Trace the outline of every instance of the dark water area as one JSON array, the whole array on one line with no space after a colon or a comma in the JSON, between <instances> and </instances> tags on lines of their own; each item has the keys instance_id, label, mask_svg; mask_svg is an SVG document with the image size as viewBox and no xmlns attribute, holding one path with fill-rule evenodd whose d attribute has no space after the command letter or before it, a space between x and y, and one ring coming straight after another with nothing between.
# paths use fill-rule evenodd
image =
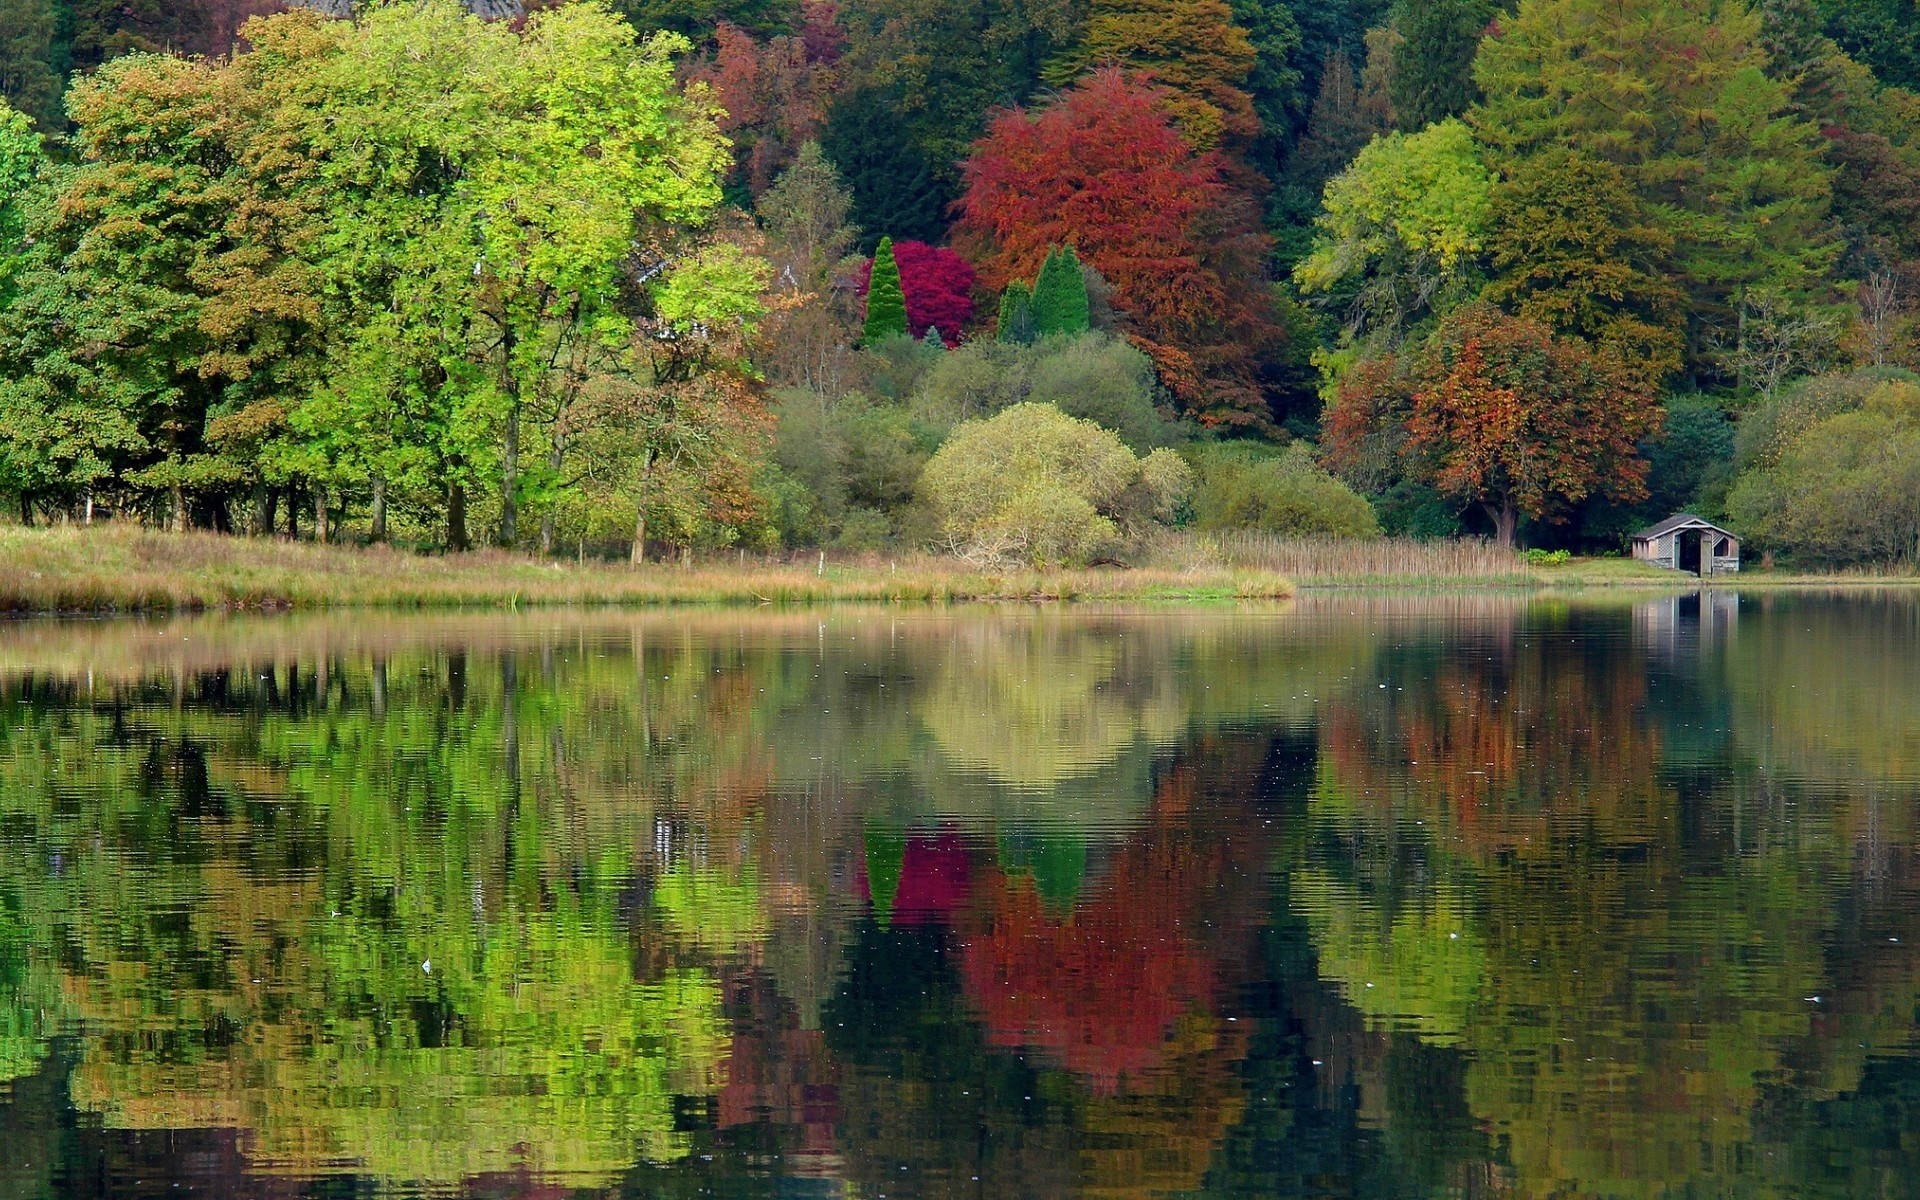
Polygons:
<instances>
[{"instance_id":1,"label":"dark water area","mask_svg":"<svg viewBox=\"0 0 1920 1200\"><path fill-rule=\"evenodd\" d=\"M1915 1197L1920 1186L1920 606L1909 595L1714 594L1666 598L1310 597L1284 608L1103 612L1086 610L208 619L0 625L0 1197L1235 1197Z\"/></svg>"}]
</instances>

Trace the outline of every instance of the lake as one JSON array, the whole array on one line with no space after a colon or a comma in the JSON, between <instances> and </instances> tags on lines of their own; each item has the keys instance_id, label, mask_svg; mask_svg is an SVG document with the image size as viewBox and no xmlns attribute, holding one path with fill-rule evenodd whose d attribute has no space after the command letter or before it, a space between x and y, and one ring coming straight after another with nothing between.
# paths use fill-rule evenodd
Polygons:
<instances>
[{"instance_id":1,"label":"lake","mask_svg":"<svg viewBox=\"0 0 1920 1200\"><path fill-rule=\"evenodd\" d=\"M998 609L207 618L0 625L0 1197L935 1197L1920 1197L1920 606L1910 594L1715 593L1666 597L1307 595L1288 606L1178 610Z\"/></svg>"}]
</instances>

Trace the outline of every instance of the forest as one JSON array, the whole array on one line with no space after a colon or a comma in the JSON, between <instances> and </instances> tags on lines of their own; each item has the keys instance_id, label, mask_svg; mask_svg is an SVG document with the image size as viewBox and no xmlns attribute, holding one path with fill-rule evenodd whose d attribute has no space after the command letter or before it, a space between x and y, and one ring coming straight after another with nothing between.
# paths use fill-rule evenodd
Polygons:
<instances>
[{"instance_id":1,"label":"forest","mask_svg":"<svg viewBox=\"0 0 1920 1200\"><path fill-rule=\"evenodd\" d=\"M1629 532L1679 510L1727 523L1768 559L1839 568L1920 564L1920 12L1912 0L1048 0L387 0L352 7L340 0L0 0L0 492L19 523L100 521L456 551L485 543L544 555L935 548L982 563L1106 563L1161 528L1334 539L1486 537L1501 545L1619 554Z\"/></svg>"}]
</instances>

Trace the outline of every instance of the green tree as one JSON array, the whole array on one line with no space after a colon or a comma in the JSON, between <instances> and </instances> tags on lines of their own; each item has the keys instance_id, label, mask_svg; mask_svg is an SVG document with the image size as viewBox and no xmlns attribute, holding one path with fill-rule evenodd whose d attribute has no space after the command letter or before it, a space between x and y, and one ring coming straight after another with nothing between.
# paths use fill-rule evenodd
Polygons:
<instances>
[{"instance_id":1,"label":"green tree","mask_svg":"<svg viewBox=\"0 0 1920 1200\"><path fill-rule=\"evenodd\" d=\"M1920 10L1912 0L1814 0L1818 9L1825 18L1827 30L1849 54L1869 65L1884 83L1908 89L1920 89Z\"/></svg>"},{"instance_id":2,"label":"green tree","mask_svg":"<svg viewBox=\"0 0 1920 1200\"><path fill-rule=\"evenodd\" d=\"M34 131L29 117L0 100L0 306L4 306L11 290L9 282L22 251L31 188L35 185L45 161L43 137Z\"/></svg>"},{"instance_id":3,"label":"green tree","mask_svg":"<svg viewBox=\"0 0 1920 1200\"><path fill-rule=\"evenodd\" d=\"M1641 362L1655 381L1680 366L1684 318L1678 288L1660 273L1660 263L1672 248L1672 235L1655 225L1620 167L1581 151L1555 147L1513 162L1492 192L1487 245L1491 277L1483 296L1522 317L1540 321L1559 331L1619 347L1631 360Z\"/></svg>"},{"instance_id":4,"label":"green tree","mask_svg":"<svg viewBox=\"0 0 1920 1200\"><path fill-rule=\"evenodd\" d=\"M1278 178L1283 154L1292 143L1298 126L1304 121L1311 97L1303 91L1303 76L1299 61L1303 37L1293 11L1284 0L1229 0L1234 22L1245 31L1254 51L1254 62L1244 84L1260 126L1260 134L1248 157L1254 166L1271 178Z\"/></svg>"},{"instance_id":5,"label":"green tree","mask_svg":"<svg viewBox=\"0 0 1920 1200\"><path fill-rule=\"evenodd\" d=\"M1032 291L1031 308L1034 331L1039 336L1084 333L1090 328L1088 293L1082 267L1073 246L1058 247L1048 254L1038 274Z\"/></svg>"},{"instance_id":6,"label":"green tree","mask_svg":"<svg viewBox=\"0 0 1920 1200\"><path fill-rule=\"evenodd\" d=\"M1798 433L1784 438L1774 458L1739 477L1728 499L1729 515L1738 527L1762 543L1808 561L1832 564L1913 564L1920 557L1920 421L1920 387L1906 380L1880 383L1853 408L1814 421Z\"/></svg>"},{"instance_id":7,"label":"green tree","mask_svg":"<svg viewBox=\"0 0 1920 1200\"><path fill-rule=\"evenodd\" d=\"M53 66L56 14L51 0L0 0L0 99L30 116L45 130L61 124L60 98L63 80Z\"/></svg>"},{"instance_id":8,"label":"green tree","mask_svg":"<svg viewBox=\"0 0 1920 1200\"><path fill-rule=\"evenodd\" d=\"M1293 276L1303 291L1349 298L1348 340L1377 333L1392 344L1413 324L1466 298L1489 227L1495 178L1471 132L1461 121L1447 120L1417 134L1394 133L1370 142L1347 170L1328 184L1314 252L1296 266Z\"/></svg>"},{"instance_id":9,"label":"green tree","mask_svg":"<svg viewBox=\"0 0 1920 1200\"><path fill-rule=\"evenodd\" d=\"M794 28L800 5L793 0L614 0L613 7L643 36L662 30L673 31L694 39L707 39L720 22L729 23L759 37L788 33Z\"/></svg>"},{"instance_id":10,"label":"green tree","mask_svg":"<svg viewBox=\"0 0 1920 1200\"><path fill-rule=\"evenodd\" d=\"M1741 0L1526 0L1482 46L1474 73L1486 99L1470 115L1475 131L1504 159L1519 159L1557 146L1577 150L1620 167L1655 225L1674 240L1658 268L1682 288L1687 308L1688 367L1736 377L1727 361L1745 348L1750 297L1773 296L1804 312L1826 302L1826 279L1838 248L1827 227L1831 187L1814 128L1791 114L1785 88L1767 77L1759 17Z\"/></svg>"},{"instance_id":11,"label":"green tree","mask_svg":"<svg viewBox=\"0 0 1920 1200\"><path fill-rule=\"evenodd\" d=\"M1493 0L1401 0L1394 11L1393 26L1403 39L1396 52L1390 91L1393 108L1402 128L1416 131L1438 121L1462 115L1479 98L1473 77L1473 62L1482 37L1498 11Z\"/></svg>"},{"instance_id":12,"label":"green tree","mask_svg":"<svg viewBox=\"0 0 1920 1200\"><path fill-rule=\"evenodd\" d=\"M882 236L876 250L869 285L862 341L871 347L891 337L905 337L908 333L908 322L899 269L892 250L892 238Z\"/></svg>"},{"instance_id":13,"label":"green tree","mask_svg":"<svg viewBox=\"0 0 1920 1200\"><path fill-rule=\"evenodd\" d=\"M1036 335L1031 291L1024 281L1016 280L1009 282L1001 297L995 334L1000 342L1022 345L1030 343Z\"/></svg>"},{"instance_id":14,"label":"green tree","mask_svg":"<svg viewBox=\"0 0 1920 1200\"><path fill-rule=\"evenodd\" d=\"M1366 538L1380 535L1380 524L1368 502L1319 466L1305 443L1296 443L1277 453L1250 443L1225 443L1203 448L1192 455L1196 477L1193 505L1194 523L1202 530L1256 529L1289 537Z\"/></svg>"},{"instance_id":15,"label":"green tree","mask_svg":"<svg viewBox=\"0 0 1920 1200\"><path fill-rule=\"evenodd\" d=\"M849 89L836 98L829 112L821 146L848 186L853 200L852 218L868 239L877 239L882 229L931 243L939 241L946 227L944 213L954 194L952 186L940 180L927 153L912 138L896 111L902 103L897 90L875 86Z\"/></svg>"},{"instance_id":16,"label":"green tree","mask_svg":"<svg viewBox=\"0 0 1920 1200\"><path fill-rule=\"evenodd\" d=\"M1123 531L1170 520L1193 486L1190 468L1170 450L1157 450L1139 459L1112 433L1043 404L1019 404L990 419L961 425L928 463L919 491L934 513L942 537L956 554L981 563L1024 561L1038 565L1083 564L1118 543Z\"/></svg>"}]
</instances>

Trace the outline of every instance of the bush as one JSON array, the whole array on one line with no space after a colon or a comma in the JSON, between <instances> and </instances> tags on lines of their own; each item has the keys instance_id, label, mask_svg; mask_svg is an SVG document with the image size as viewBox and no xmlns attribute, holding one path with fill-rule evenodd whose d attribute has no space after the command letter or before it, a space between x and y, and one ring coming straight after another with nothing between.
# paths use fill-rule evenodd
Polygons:
<instances>
[{"instance_id":1,"label":"bush","mask_svg":"<svg viewBox=\"0 0 1920 1200\"><path fill-rule=\"evenodd\" d=\"M1832 374L1805 378L1765 399L1740 421L1735 444L1735 462L1741 471L1776 463L1800 434L1829 417L1857 410L1884 384L1896 382L1920 383L1920 377L1902 369L1879 367L1843 374Z\"/></svg>"},{"instance_id":2,"label":"bush","mask_svg":"<svg viewBox=\"0 0 1920 1200\"><path fill-rule=\"evenodd\" d=\"M898 533L890 518L910 504L929 452L927 435L901 408L853 394L831 401L799 388L777 396L773 462L761 472L757 489L774 514L773 522L785 544L836 544L853 548L877 548Z\"/></svg>"},{"instance_id":3,"label":"bush","mask_svg":"<svg viewBox=\"0 0 1920 1200\"><path fill-rule=\"evenodd\" d=\"M1019 404L989 419L962 423L926 466L919 489L937 524L940 538L960 556L989 565L1025 560L1039 566L1082 565L1117 549L1122 537L1173 515L1191 484L1191 474L1177 457L1166 450L1138 459L1113 432L1044 404Z\"/></svg>"},{"instance_id":4,"label":"bush","mask_svg":"<svg viewBox=\"0 0 1920 1200\"><path fill-rule=\"evenodd\" d=\"M1277 453L1266 447L1239 442L1210 446L1193 454L1199 482L1194 497L1194 520L1202 530L1253 529L1282 535L1357 538L1379 536L1381 526L1368 502L1316 464L1308 446L1298 442Z\"/></svg>"},{"instance_id":5,"label":"bush","mask_svg":"<svg viewBox=\"0 0 1920 1200\"><path fill-rule=\"evenodd\" d=\"M1920 385L1904 380L1887 380L1874 385L1853 408L1807 422L1795 433L1787 420L1776 423L1767 451L1737 482L1727 502L1733 523L1762 545L1805 560L1837 565L1920 563ZM1811 404L1787 413L1798 419Z\"/></svg>"},{"instance_id":6,"label":"bush","mask_svg":"<svg viewBox=\"0 0 1920 1200\"><path fill-rule=\"evenodd\" d=\"M1566 549L1547 550L1533 547L1523 552L1523 557L1528 564L1534 566L1556 566L1568 564L1573 556Z\"/></svg>"},{"instance_id":7,"label":"bush","mask_svg":"<svg viewBox=\"0 0 1920 1200\"><path fill-rule=\"evenodd\" d=\"M914 398L914 412L930 425L939 426L990 416L1023 402L1050 404L1069 415L1094 422L1117 432L1125 444L1139 453L1180 441L1181 429L1165 421L1156 406L1156 384L1151 360L1129 343L1098 332L1042 338L1031 346L989 341L971 342L944 356L921 376Z\"/></svg>"}]
</instances>

